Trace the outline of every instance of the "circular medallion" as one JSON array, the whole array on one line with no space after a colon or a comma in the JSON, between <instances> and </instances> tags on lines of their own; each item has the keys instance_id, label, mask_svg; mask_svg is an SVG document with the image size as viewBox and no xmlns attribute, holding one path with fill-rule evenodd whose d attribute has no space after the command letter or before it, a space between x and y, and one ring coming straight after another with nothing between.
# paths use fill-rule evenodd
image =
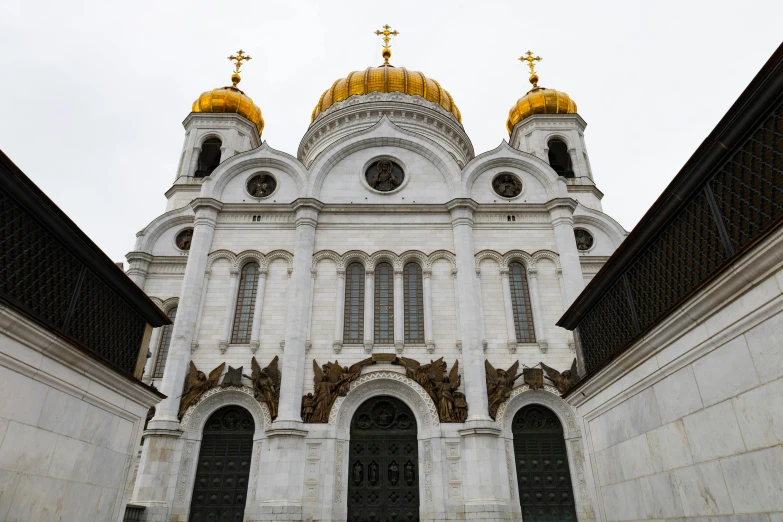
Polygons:
<instances>
[{"instance_id":1,"label":"circular medallion","mask_svg":"<svg viewBox=\"0 0 783 522\"><path fill-rule=\"evenodd\" d=\"M404 429L408 428L411 424L411 420L409 416L405 413L401 413L397 418L397 424L399 428Z\"/></svg>"},{"instance_id":2,"label":"circular medallion","mask_svg":"<svg viewBox=\"0 0 783 522\"><path fill-rule=\"evenodd\" d=\"M383 400L382 402L377 403L373 409L373 419L376 425L383 428L390 426L393 422L395 418L395 410L392 404Z\"/></svg>"},{"instance_id":3,"label":"circular medallion","mask_svg":"<svg viewBox=\"0 0 783 522\"><path fill-rule=\"evenodd\" d=\"M521 193L523 188L522 181L515 175L511 173L505 172L495 176L492 181L492 187L495 193L501 197L510 199L519 196Z\"/></svg>"},{"instance_id":4,"label":"circular medallion","mask_svg":"<svg viewBox=\"0 0 783 522\"><path fill-rule=\"evenodd\" d=\"M249 195L258 198L264 198L269 196L277 189L277 183L275 178L269 173L260 173L253 176L247 181L246 188Z\"/></svg>"},{"instance_id":5,"label":"circular medallion","mask_svg":"<svg viewBox=\"0 0 783 522\"><path fill-rule=\"evenodd\" d=\"M368 184L371 188L380 192L390 192L395 190L402 185L405 177L402 167L396 163L388 159L381 159L370 164L365 171L365 178Z\"/></svg>"},{"instance_id":6,"label":"circular medallion","mask_svg":"<svg viewBox=\"0 0 783 522\"><path fill-rule=\"evenodd\" d=\"M190 250L193 234L193 229L184 229L177 234L175 241L176 246L181 250L186 251Z\"/></svg>"},{"instance_id":7,"label":"circular medallion","mask_svg":"<svg viewBox=\"0 0 783 522\"><path fill-rule=\"evenodd\" d=\"M227 430L233 430L237 429L240 425L241 421L241 416L239 412L235 410L229 410L223 417L222 421L223 427Z\"/></svg>"},{"instance_id":8,"label":"circular medallion","mask_svg":"<svg viewBox=\"0 0 783 522\"><path fill-rule=\"evenodd\" d=\"M574 229L574 233L577 246L577 249L581 251L586 251L593 247L594 242L594 238L590 232L584 229Z\"/></svg>"}]
</instances>

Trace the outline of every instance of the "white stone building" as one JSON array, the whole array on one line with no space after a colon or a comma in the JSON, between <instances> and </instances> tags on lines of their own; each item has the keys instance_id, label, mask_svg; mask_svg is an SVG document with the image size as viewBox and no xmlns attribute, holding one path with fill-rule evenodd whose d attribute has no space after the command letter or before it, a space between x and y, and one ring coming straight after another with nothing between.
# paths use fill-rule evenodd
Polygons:
<instances>
[{"instance_id":1,"label":"white stone building","mask_svg":"<svg viewBox=\"0 0 783 522\"><path fill-rule=\"evenodd\" d=\"M261 110L235 85L203 93L185 120L185 141L164 212L137 234L135 250L127 255L130 277L174 319L174 325L153 332L145 378L165 395L146 431L131 502L145 507L144 520L264 520L521 520L523 510L552 513L565 520L596 518L580 420L548 380L541 390L520 385L493 411L488 404L485 358L497 369L544 363L563 371L576 356L573 334L554 325L627 234L620 225L604 213L584 140L585 123L566 93L537 87L538 76L530 76L534 88L513 105L508 122L510 140L476 155L455 103L445 89L423 74L388 65L388 47L383 65L352 73L333 84L317 102L312 122L295 155L273 149L262 137ZM254 397L251 379L242 378L242 387L214 387L179 415L180 400L191 361L205 375L223 363L249 374L253 356L263 368L278 356L281 375L278 414ZM372 361L348 380L320 423L302 421L303 395L315 392L313 361L351 366L368 358ZM458 360L459 386L434 396L408 375L395 356L427 363L442 358L449 369ZM514 434L526 416L546 423L545 435ZM394 433L386 431L389 412L395 415ZM214 455L234 451L222 461Z\"/></svg>"}]
</instances>

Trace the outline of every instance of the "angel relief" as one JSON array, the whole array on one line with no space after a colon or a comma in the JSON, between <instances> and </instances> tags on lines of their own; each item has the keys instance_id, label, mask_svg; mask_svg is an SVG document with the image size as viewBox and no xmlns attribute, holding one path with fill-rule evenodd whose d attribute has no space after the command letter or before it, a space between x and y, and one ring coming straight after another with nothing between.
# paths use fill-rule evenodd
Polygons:
<instances>
[{"instance_id":1,"label":"angel relief","mask_svg":"<svg viewBox=\"0 0 783 522\"><path fill-rule=\"evenodd\" d=\"M328 422L331 409L337 397L347 395L351 383L359 377L364 366L374 364L372 357L349 366L340 366L338 360L333 363L329 362L321 366L313 359L314 383L314 391L312 395L308 394L303 398L302 409L302 417L305 422L320 423Z\"/></svg>"},{"instance_id":2,"label":"angel relief","mask_svg":"<svg viewBox=\"0 0 783 522\"><path fill-rule=\"evenodd\" d=\"M501 403L509 398L515 382L522 374L518 374L519 365L519 361L515 362L508 370L496 369L485 359L485 367L487 388L489 412L491 417L495 419L496 414Z\"/></svg>"},{"instance_id":3,"label":"angel relief","mask_svg":"<svg viewBox=\"0 0 783 522\"><path fill-rule=\"evenodd\" d=\"M562 394L566 393L581 380L578 374L576 358L574 359L571 366L570 370L564 370L562 373L540 362L541 367L546 371L547 377Z\"/></svg>"},{"instance_id":4,"label":"angel relief","mask_svg":"<svg viewBox=\"0 0 783 522\"><path fill-rule=\"evenodd\" d=\"M278 367L278 356L275 356L273 360L262 370L255 357L252 357L251 364L251 376L244 376L251 380L255 397L258 401L266 404L273 420L277 417L278 411L280 393L281 373Z\"/></svg>"},{"instance_id":5,"label":"angel relief","mask_svg":"<svg viewBox=\"0 0 783 522\"><path fill-rule=\"evenodd\" d=\"M460 387L461 380L458 370L458 359L446 376L447 363L441 358L424 365L413 359L398 356L395 362L405 368L407 377L411 378L424 388L436 404L441 422L464 422L467 415L467 404L463 394L455 391Z\"/></svg>"},{"instance_id":6,"label":"angel relief","mask_svg":"<svg viewBox=\"0 0 783 522\"><path fill-rule=\"evenodd\" d=\"M189 367L189 371L186 377L182 395L181 396L178 417L181 420L188 408L197 402L204 393L218 385L218 380L225 366L225 362L210 372L208 377L196 368L195 364L191 361Z\"/></svg>"}]
</instances>

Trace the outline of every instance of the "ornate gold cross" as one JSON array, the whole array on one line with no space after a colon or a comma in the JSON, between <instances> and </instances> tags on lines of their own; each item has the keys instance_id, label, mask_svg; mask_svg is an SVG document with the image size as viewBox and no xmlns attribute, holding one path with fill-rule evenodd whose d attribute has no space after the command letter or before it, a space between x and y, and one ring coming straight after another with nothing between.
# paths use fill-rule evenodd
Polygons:
<instances>
[{"instance_id":1,"label":"ornate gold cross","mask_svg":"<svg viewBox=\"0 0 783 522\"><path fill-rule=\"evenodd\" d=\"M389 44L392 37L397 35L400 33L395 30L392 31L390 26L387 24L383 26L383 31L377 29L375 32L376 35L381 36L384 42L384 48L382 54L385 60L384 65L388 65L391 54L390 46Z\"/></svg>"},{"instance_id":2,"label":"ornate gold cross","mask_svg":"<svg viewBox=\"0 0 783 522\"><path fill-rule=\"evenodd\" d=\"M252 59L252 57L244 54L244 51L240 49L236 55L232 55L228 57L228 59L235 62L235 68L234 73L238 74L242 65L242 61L248 61Z\"/></svg>"},{"instance_id":3,"label":"ornate gold cross","mask_svg":"<svg viewBox=\"0 0 783 522\"><path fill-rule=\"evenodd\" d=\"M537 88L538 76L535 71L535 62L543 60L538 55L534 57L532 51L528 50L525 55L518 59L523 62L527 62L531 75L529 79L534 88Z\"/></svg>"}]
</instances>

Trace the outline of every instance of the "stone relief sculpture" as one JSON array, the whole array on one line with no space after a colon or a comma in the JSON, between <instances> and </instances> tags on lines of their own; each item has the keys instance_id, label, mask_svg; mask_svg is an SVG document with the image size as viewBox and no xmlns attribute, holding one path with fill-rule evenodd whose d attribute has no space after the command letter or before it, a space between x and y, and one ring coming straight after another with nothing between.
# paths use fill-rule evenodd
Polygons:
<instances>
[{"instance_id":1,"label":"stone relief sculpture","mask_svg":"<svg viewBox=\"0 0 783 522\"><path fill-rule=\"evenodd\" d=\"M340 366L338 361L325 363L322 367L313 359L314 381L314 392L311 398L306 395L303 399L302 406L302 415L303 421L308 414L310 418L309 422L316 423L327 423L331 409L337 397L347 395L351 383L359 377L364 366L375 364L372 358L367 358L349 367L345 366ZM306 412L305 407L306 403L313 412Z\"/></svg>"},{"instance_id":2,"label":"stone relief sculpture","mask_svg":"<svg viewBox=\"0 0 783 522\"><path fill-rule=\"evenodd\" d=\"M455 391L461 384L461 378L458 372L458 359L446 376L447 363L441 358L424 365L413 359L398 356L394 363L403 366L406 371L406 376L412 379L424 388L436 404L441 422L463 422L467 415L467 404L464 394Z\"/></svg>"},{"instance_id":3,"label":"stone relief sculpture","mask_svg":"<svg viewBox=\"0 0 783 522\"><path fill-rule=\"evenodd\" d=\"M564 394L580 381L580 378L577 371L577 361L574 359L570 370L565 370L562 373L540 362L541 367L546 371L548 377L559 391Z\"/></svg>"},{"instance_id":4,"label":"stone relief sculpture","mask_svg":"<svg viewBox=\"0 0 783 522\"><path fill-rule=\"evenodd\" d=\"M489 411L490 415L494 420L500 404L509 398L515 382L522 374L518 374L519 365L519 361L515 362L508 370L499 369L495 369L488 360L485 359L485 368Z\"/></svg>"},{"instance_id":5,"label":"stone relief sculpture","mask_svg":"<svg viewBox=\"0 0 783 522\"><path fill-rule=\"evenodd\" d=\"M277 417L279 401L281 377L281 373L278 367L278 356L275 356L268 366L262 369L254 356L251 360L251 376L246 376L252 383L255 398L260 402L265 403L269 409L272 420Z\"/></svg>"},{"instance_id":6,"label":"stone relief sculpture","mask_svg":"<svg viewBox=\"0 0 783 522\"><path fill-rule=\"evenodd\" d=\"M225 362L210 372L209 377L197 369L194 363L191 361L189 367L189 371L186 377L183 392L181 396L178 418L181 420L184 414L191 405L195 404L204 393L217 386L219 378L225 366Z\"/></svg>"}]
</instances>

